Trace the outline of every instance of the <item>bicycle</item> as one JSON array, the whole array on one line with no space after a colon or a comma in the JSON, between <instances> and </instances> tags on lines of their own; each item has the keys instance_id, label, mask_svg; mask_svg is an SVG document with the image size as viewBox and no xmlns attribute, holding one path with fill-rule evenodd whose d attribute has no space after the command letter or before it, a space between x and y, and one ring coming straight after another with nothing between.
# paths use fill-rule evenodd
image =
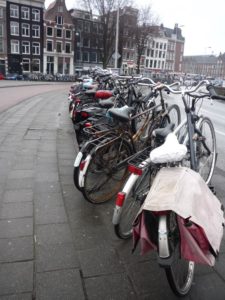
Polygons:
<instances>
[{"instance_id":1,"label":"bicycle","mask_svg":"<svg viewBox=\"0 0 225 300\"><path fill-rule=\"evenodd\" d=\"M86 157L81 162L82 156L80 153L80 160L75 162L77 167L80 162L83 169L79 173L79 187L87 201L94 203L103 203L113 198L121 187L128 175L127 166L127 162L130 157L147 146L151 146L151 134L154 129L160 127L165 127L170 121L170 115L175 111L176 118L176 122L180 123L180 112L179 107L175 104L169 107L165 102L161 92L160 104L155 105L154 101L147 110L130 118L130 113L133 108L116 108L109 110L112 118L118 123L118 125L113 137L107 137L99 144L95 145ZM146 118L135 134L133 133L129 124L130 121L145 114ZM96 183L96 176L98 176L98 180ZM155 96L159 96L157 92Z\"/></svg>"},{"instance_id":2,"label":"bicycle","mask_svg":"<svg viewBox=\"0 0 225 300\"><path fill-rule=\"evenodd\" d=\"M184 105L187 118L171 133L166 138L165 143L161 146L152 150L148 156L140 162L136 160L137 164L133 162L130 167L131 174L124 187L121 192L117 194L116 204L113 216L113 221L115 232L119 238L126 239L132 236L132 224L134 220L130 220L129 215L135 216L140 208L140 198L143 203L146 196L151 190L151 182L149 179L153 169L161 170L162 167L168 167L173 170L180 166L188 166L195 171L200 173L204 180L209 185L211 180L216 161L216 139L213 125L209 118L196 114L196 103L201 99L208 97L215 99L221 99L216 94L212 86L208 86L209 93L201 94L193 94L204 84L209 84L209 81L202 81L195 87L188 90L174 91L166 85L157 86L156 89L169 89L171 93L181 94ZM165 270L168 281L174 293L179 296L183 296L187 294L191 287L193 279L195 262L191 261L185 261L180 254L180 237L177 214L172 211L154 212L149 211L144 213L144 219L146 223L151 223L152 232L148 232L152 244L152 248L156 249L158 253L158 260L160 264ZM210 128L211 137L203 134L204 123ZM136 195L136 199L131 200L132 191L138 191L139 187L140 193ZM156 128L155 135L162 137L162 134ZM148 182L143 189L141 182ZM170 176L177 176L171 172ZM205 168L207 171L202 172ZM168 132L163 135L166 136Z\"/></svg>"}]
</instances>

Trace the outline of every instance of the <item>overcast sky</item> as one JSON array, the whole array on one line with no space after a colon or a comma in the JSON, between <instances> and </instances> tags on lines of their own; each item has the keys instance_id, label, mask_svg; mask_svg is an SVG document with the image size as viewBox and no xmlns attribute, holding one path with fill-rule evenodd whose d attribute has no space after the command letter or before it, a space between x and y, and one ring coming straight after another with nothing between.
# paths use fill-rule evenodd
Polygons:
<instances>
[{"instance_id":1,"label":"overcast sky","mask_svg":"<svg viewBox=\"0 0 225 300\"><path fill-rule=\"evenodd\" d=\"M214 0L211 2L204 0L135 0L139 3L143 1L143 5L150 4L152 5L152 11L159 17L160 23L163 23L165 27L173 28L176 22L181 27L185 42L184 54L189 55L214 54L218 55L220 52L225 53L225 0ZM68 9L75 7L76 3L76 0L66 0L66 4ZM54 0L45 0L45 6L47 6Z\"/></svg>"}]
</instances>

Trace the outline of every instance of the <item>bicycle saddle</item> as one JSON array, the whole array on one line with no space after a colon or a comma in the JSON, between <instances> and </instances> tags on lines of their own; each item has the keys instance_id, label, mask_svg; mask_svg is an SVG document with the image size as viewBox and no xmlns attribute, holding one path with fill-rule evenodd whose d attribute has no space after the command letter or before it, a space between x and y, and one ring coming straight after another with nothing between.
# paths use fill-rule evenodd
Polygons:
<instances>
[{"instance_id":1,"label":"bicycle saddle","mask_svg":"<svg viewBox=\"0 0 225 300\"><path fill-rule=\"evenodd\" d=\"M175 124L173 123L168 124L165 128L158 128L153 131L153 136L157 137L158 138L166 138L168 134L172 132L175 126Z\"/></svg>"},{"instance_id":2,"label":"bicycle saddle","mask_svg":"<svg viewBox=\"0 0 225 300\"><path fill-rule=\"evenodd\" d=\"M129 107L126 105L120 108L112 108L108 110L109 115L114 119L122 122L126 122L130 121L130 117L131 113L135 110L131 107Z\"/></svg>"},{"instance_id":3,"label":"bicycle saddle","mask_svg":"<svg viewBox=\"0 0 225 300\"><path fill-rule=\"evenodd\" d=\"M109 108L113 107L114 103L114 101L115 97L111 97L105 100L99 100L98 102L100 106L101 107L105 108Z\"/></svg>"},{"instance_id":4,"label":"bicycle saddle","mask_svg":"<svg viewBox=\"0 0 225 300\"><path fill-rule=\"evenodd\" d=\"M159 147L152 150L150 154L150 158L153 163L161 163L178 162L182 160L185 156L187 152L187 147L184 145L179 143L175 134L173 133L169 133L165 140L164 144Z\"/></svg>"}]
</instances>

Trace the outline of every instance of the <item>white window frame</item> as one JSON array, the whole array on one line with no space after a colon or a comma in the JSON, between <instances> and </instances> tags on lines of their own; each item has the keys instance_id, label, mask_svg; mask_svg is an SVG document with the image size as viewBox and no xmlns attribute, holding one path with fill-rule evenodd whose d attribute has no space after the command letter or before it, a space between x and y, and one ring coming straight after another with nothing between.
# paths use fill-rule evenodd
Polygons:
<instances>
[{"instance_id":1,"label":"white window frame","mask_svg":"<svg viewBox=\"0 0 225 300\"><path fill-rule=\"evenodd\" d=\"M40 43L38 42L33 42L32 45L32 54L35 55L40 55Z\"/></svg>"},{"instance_id":2,"label":"white window frame","mask_svg":"<svg viewBox=\"0 0 225 300\"><path fill-rule=\"evenodd\" d=\"M3 24L0 24L0 37L3 37L4 35L4 28Z\"/></svg>"},{"instance_id":3,"label":"white window frame","mask_svg":"<svg viewBox=\"0 0 225 300\"><path fill-rule=\"evenodd\" d=\"M19 36L19 23L17 22L11 21L10 24L10 34L12 35Z\"/></svg>"},{"instance_id":4,"label":"white window frame","mask_svg":"<svg viewBox=\"0 0 225 300\"><path fill-rule=\"evenodd\" d=\"M40 38L40 25L34 24L32 26L32 37L36 38Z\"/></svg>"},{"instance_id":5,"label":"white window frame","mask_svg":"<svg viewBox=\"0 0 225 300\"><path fill-rule=\"evenodd\" d=\"M19 49L20 51L19 47L20 49L20 44L18 40L11 40L10 45L11 43L11 54L18 54L20 53Z\"/></svg>"},{"instance_id":6,"label":"white window frame","mask_svg":"<svg viewBox=\"0 0 225 300\"><path fill-rule=\"evenodd\" d=\"M61 16L56 16L56 24L59 25L63 25L63 17Z\"/></svg>"},{"instance_id":7,"label":"white window frame","mask_svg":"<svg viewBox=\"0 0 225 300\"><path fill-rule=\"evenodd\" d=\"M62 53L63 52L63 48L62 45L63 46L61 41L56 41L56 52L58 53ZM57 46L59 43L61 45L61 51L58 51Z\"/></svg>"},{"instance_id":8,"label":"white window frame","mask_svg":"<svg viewBox=\"0 0 225 300\"><path fill-rule=\"evenodd\" d=\"M48 26L46 28L46 36L49 37L53 37L54 35L54 27ZM52 35L48 35L48 28L51 28L52 30Z\"/></svg>"},{"instance_id":9,"label":"white window frame","mask_svg":"<svg viewBox=\"0 0 225 300\"><path fill-rule=\"evenodd\" d=\"M46 51L49 52L54 52L54 47L53 40L48 40L50 39L46 40ZM48 50L48 46L47 46L49 41L50 43L51 41L52 47L52 51L50 51Z\"/></svg>"},{"instance_id":10,"label":"white window frame","mask_svg":"<svg viewBox=\"0 0 225 300\"><path fill-rule=\"evenodd\" d=\"M40 21L40 10L36 8L32 8L32 20L35 21Z\"/></svg>"},{"instance_id":11,"label":"white window frame","mask_svg":"<svg viewBox=\"0 0 225 300\"><path fill-rule=\"evenodd\" d=\"M21 27L22 25L22 36L30 36L30 24L26 23L22 23Z\"/></svg>"},{"instance_id":12,"label":"white window frame","mask_svg":"<svg viewBox=\"0 0 225 300\"><path fill-rule=\"evenodd\" d=\"M71 43L70 42L66 42L65 45L65 53L71 53ZM70 49L70 51L68 52L66 52L66 45L69 45Z\"/></svg>"},{"instance_id":13,"label":"white window frame","mask_svg":"<svg viewBox=\"0 0 225 300\"><path fill-rule=\"evenodd\" d=\"M19 18L19 6L14 4L10 4L10 17L17 18Z\"/></svg>"},{"instance_id":14,"label":"white window frame","mask_svg":"<svg viewBox=\"0 0 225 300\"><path fill-rule=\"evenodd\" d=\"M30 20L30 8L28 7L22 6L21 9L21 19Z\"/></svg>"},{"instance_id":15,"label":"white window frame","mask_svg":"<svg viewBox=\"0 0 225 300\"><path fill-rule=\"evenodd\" d=\"M0 18L3 18L3 7L0 7Z\"/></svg>"},{"instance_id":16,"label":"white window frame","mask_svg":"<svg viewBox=\"0 0 225 300\"><path fill-rule=\"evenodd\" d=\"M28 58L23 58L22 61L22 66L27 65L28 65L28 70L24 70L24 66L23 69L23 73L30 72L30 59Z\"/></svg>"},{"instance_id":17,"label":"white window frame","mask_svg":"<svg viewBox=\"0 0 225 300\"><path fill-rule=\"evenodd\" d=\"M33 66L32 68L32 72L35 73L39 73L40 72L40 59L35 59L37 58L33 59L33 61L37 61L39 63L37 64L39 67L39 69L36 71L33 70Z\"/></svg>"},{"instance_id":18,"label":"white window frame","mask_svg":"<svg viewBox=\"0 0 225 300\"><path fill-rule=\"evenodd\" d=\"M22 41L22 54L30 54L30 42L28 41Z\"/></svg>"},{"instance_id":19,"label":"white window frame","mask_svg":"<svg viewBox=\"0 0 225 300\"><path fill-rule=\"evenodd\" d=\"M68 29L66 29L65 35L65 39L71 40L72 38L72 30ZM67 32L70 32L70 37L68 37L66 36Z\"/></svg>"}]
</instances>

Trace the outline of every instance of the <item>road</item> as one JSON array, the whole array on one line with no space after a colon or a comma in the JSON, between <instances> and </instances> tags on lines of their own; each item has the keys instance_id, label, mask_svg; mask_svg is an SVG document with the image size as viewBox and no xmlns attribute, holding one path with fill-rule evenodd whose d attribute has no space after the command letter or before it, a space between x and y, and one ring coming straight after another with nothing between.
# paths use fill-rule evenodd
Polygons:
<instances>
[{"instance_id":1,"label":"road","mask_svg":"<svg viewBox=\"0 0 225 300\"><path fill-rule=\"evenodd\" d=\"M31 299L42 300L59 299L98 300L102 299L115 300L145 300L149 299L160 300L173 300L177 299L169 288L164 272L158 265L154 251L142 257L138 249L132 254L132 241L121 241L114 234L111 221L114 203L110 201L102 205L93 205L87 202L73 186L73 164L77 149L74 132L68 113L67 93L69 85L53 87L38 86L14 88L10 87L0 88L0 102L5 101L1 95L8 96L8 105L12 107L6 110L6 106L2 106L4 111L0 114L0 256L0 299ZM223 239L220 256L215 268L204 266L197 266L194 284L190 293L184 300L225 300L225 240ZM213 108L208 104L205 108L215 119L220 160L215 172L214 183L220 199L224 202L225 196L225 187L222 161L224 156L223 114L225 114L225 104L215 101Z\"/></svg>"}]
</instances>

